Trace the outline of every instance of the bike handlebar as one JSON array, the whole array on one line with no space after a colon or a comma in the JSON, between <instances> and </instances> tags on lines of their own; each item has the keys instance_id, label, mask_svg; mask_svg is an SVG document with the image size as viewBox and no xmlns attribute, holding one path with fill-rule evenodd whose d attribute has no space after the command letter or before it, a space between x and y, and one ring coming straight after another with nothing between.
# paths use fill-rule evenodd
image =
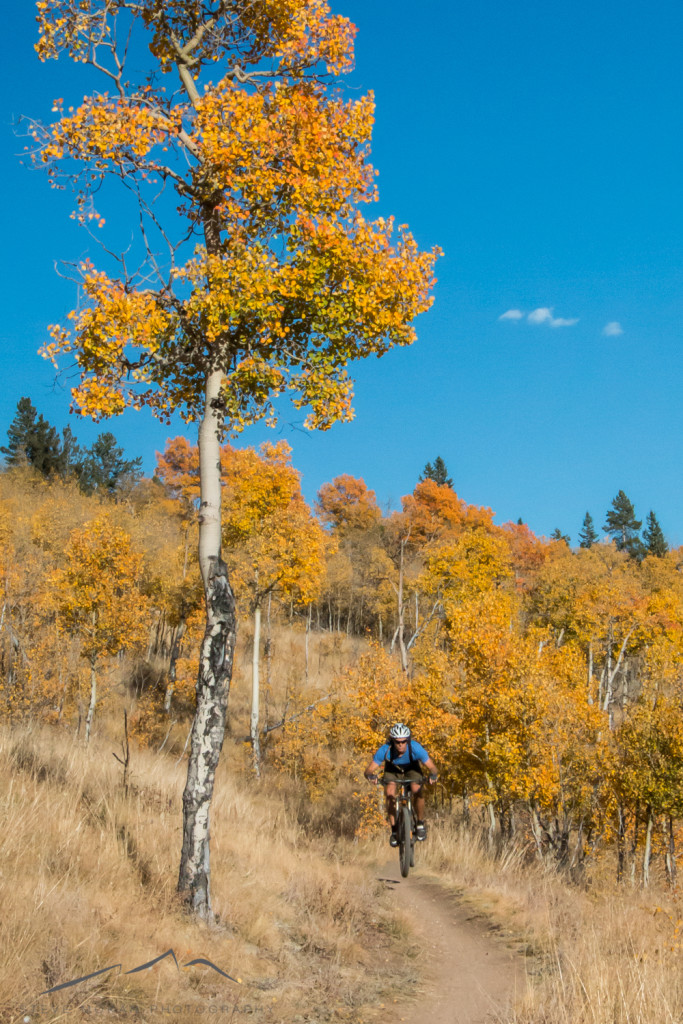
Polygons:
<instances>
[{"instance_id":1,"label":"bike handlebar","mask_svg":"<svg viewBox=\"0 0 683 1024\"><path fill-rule=\"evenodd\" d=\"M365 777L367 781L373 784L378 784L380 780L376 774L372 773L365 773ZM428 776L429 783L433 785L437 782L439 775L433 773ZM414 780L391 779L389 781L403 785L407 784Z\"/></svg>"}]
</instances>

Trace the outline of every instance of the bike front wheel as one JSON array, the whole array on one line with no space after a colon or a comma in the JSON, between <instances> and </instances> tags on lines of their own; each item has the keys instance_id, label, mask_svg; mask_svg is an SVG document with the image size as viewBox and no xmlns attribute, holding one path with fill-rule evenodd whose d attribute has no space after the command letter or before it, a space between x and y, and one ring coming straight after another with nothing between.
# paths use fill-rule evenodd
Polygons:
<instances>
[{"instance_id":1,"label":"bike front wheel","mask_svg":"<svg viewBox=\"0 0 683 1024\"><path fill-rule=\"evenodd\" d=\"M404 807L400 809L399 826L399 854L401 875L407 878L412 861L411 852L412 852L411 815L408 807Z\"/></svg>"}]
</instances>

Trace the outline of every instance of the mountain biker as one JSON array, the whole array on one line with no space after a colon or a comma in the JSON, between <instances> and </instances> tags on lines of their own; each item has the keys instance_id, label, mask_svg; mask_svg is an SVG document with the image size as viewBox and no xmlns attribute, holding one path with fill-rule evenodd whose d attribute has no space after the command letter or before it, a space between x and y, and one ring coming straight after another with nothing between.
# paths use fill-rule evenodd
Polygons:
<instances>
[{"instance_id":1,"label":"mountain biker","mask_svg":"<svg viewBox=\"0 0 683 1024\"><path fill-rule=\"evenodd\" d=\"M412 738L410 729L402 723L397 723L390 728L388 741L378 749L364 774L367 779L375 784L379 781L376 774L379 767L384 765L384 772L381 782L385 787L386 811L391 828L390 845L394 847L398 846L396 811L397 781L402 780L410 780L417 820L416 831L416 838L422 842L426 837L426 826L423 819L425 802L422 790L424 779L422 764L429 770L429 782L433 785L438 777L436 767L426 749Z\"/></svg>"}]
</instances>

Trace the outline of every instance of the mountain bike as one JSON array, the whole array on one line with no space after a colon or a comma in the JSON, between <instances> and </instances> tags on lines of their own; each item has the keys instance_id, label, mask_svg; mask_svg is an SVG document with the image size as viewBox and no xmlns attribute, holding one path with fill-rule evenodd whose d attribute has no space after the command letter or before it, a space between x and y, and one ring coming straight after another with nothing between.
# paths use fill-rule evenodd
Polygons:
<instances>
[{"instance_id":1,"label":"mountain bike","mask_svg":"<svg viewBox=\"0 0 683 1024\"><path fill-rule=\"evenodd\" d=\"M392 777L391 782L396 785L397 791L395 799L396 835L398 839L399 861L401 874L404 878L408 876L410 867L414 867L417 820L413 804L413 795L410 780L397 779ZM366 774L368 781L377 785L380 781L375 774ZM435 780L437 776L429 777Z\"/></svg>"},{"instance_id":2,"label":"mountain bike","mask_svg":"<svg viewBox=\"0 0 683 1024\"><path fill-rule=\"evenodd\" d=\"M399 863L402 877L408 877L410 867L414 867L415 839L417 822L413 806L411 785L410 781L397 780L396 811L396 831L398 839Z\"/></svg>"}]
</instances>

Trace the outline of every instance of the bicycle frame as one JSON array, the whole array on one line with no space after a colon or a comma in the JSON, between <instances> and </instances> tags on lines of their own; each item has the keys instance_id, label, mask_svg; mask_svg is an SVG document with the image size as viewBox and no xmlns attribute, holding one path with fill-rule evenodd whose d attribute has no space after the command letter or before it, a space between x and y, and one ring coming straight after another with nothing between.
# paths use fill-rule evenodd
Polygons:
<instances>
[{"instance_id":1,"label":"bicycle frame","mask_svg":"<svg viewBox=\"0 0 683 1024\"><path fill-rule=\"evenodd\" d=\"M407 780L391 780L397 785L397 793L395 798L396 814L396 827L399 845L399 859L401 874L404 878L408 876L410 867L414 866L415 835L416 829L416 818L413 805L411 782Z\"/></svg>"}]
</instances>

